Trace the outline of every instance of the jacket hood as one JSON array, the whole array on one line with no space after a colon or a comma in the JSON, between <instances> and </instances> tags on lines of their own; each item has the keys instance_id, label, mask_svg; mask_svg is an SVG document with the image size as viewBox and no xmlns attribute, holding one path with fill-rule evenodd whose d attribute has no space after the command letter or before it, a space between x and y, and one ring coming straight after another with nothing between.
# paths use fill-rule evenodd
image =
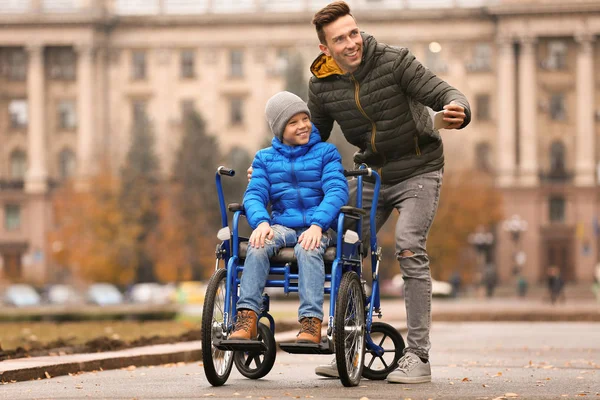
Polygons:
<instances>
[{"instance_id":1,"label":"jacket hood","mask_svg":"<svg viewBox=\"0 0 600 400\"><path fill-rule=\"evenodd\" d=\"M324 78L335 75L345 75L345 74L332 57L328 56L323 53L320 53L311 65L310 70L313 75L317 78ZM368 68L365 68L365 64L372 62L372 56L375 50L377 43L374 37L361 31L361 35L363 40L363 52L361 62L358 69L354 72L354 76L361 75L361 71L368 70Z\"/></svg>"},{"instance_id":2,"label":"jacket hood","mask_svg":"<svg viewBox=\"0 0 600 400\"><path fill-rule=\"evenodd\" d=\"M309 151L311 147L320 142L321 142L321 137L317 128L312 123L312 129L310 135L309 142L303 145L297 146L290 146L285 144L277 137L273 137L272 142L272 147L277 151L283 155L288 158L296 158L301 156L305 154Z\"/></svg>"}]
</instances>

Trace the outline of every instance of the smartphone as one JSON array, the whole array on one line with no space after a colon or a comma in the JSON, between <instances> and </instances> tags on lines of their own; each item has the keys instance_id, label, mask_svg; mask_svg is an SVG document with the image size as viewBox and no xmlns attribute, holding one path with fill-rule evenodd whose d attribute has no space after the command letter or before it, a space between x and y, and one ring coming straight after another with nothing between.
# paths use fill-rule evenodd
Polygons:
<instances>
[{"instance_id":1,"label":"smartphone","mask_svg":"<svg viewBox=\"0 0 600 400\"><path fill-rule=\"evenodd\" d=\"M450 123L443 120L444 116L444 111L442 110L443 111L436 112L433 117L434 129L438 130L441 129L445 129L448 125L449 127Z\"/></svg>"}]
</instances>

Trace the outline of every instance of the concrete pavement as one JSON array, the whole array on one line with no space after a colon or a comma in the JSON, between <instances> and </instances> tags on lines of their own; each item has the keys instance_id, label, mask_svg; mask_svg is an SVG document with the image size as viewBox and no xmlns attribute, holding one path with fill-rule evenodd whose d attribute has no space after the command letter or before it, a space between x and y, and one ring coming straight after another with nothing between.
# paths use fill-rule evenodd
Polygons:
<instances>
[{"instance_id":1,"label":"concrete pavement","mask_svg":"<svg viewBox=\"0 0 600 400\"><path fill-rule=\"evenodd\" d=\"M156 345L109 352L25 358L0 361L0 382L24 381L77 373L81 371L92 371L125 368L131 366L143 366L196 361L201 359L201 342L194 341L171 344ZM509 298L489 299L480 299L469 298L454 300L434 300L432 310L434 323L444 321L577 321L600 322L600 304L591 299L570 301L553 305L538 299L513 299ZM383 321L402 329L405 325L405 311L400 298L381 301L384 314ZM277 342L293 340L296 330L286 332L276 333ZM293 316L279 319L280 326L293 326L297 323ZM297 302L278 302L278 309L297 309Z\"/></svg>"}]
</instances>

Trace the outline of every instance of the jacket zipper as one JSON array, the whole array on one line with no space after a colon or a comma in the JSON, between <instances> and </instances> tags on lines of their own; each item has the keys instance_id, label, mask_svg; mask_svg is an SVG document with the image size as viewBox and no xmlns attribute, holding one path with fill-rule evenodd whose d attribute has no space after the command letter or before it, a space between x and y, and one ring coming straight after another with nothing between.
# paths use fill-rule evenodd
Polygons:
<instances>
[{"instance_id":1,"label":"jacket zipper","mask_svg":"<svg viewBox=\"0 0 600 400\"><path fill-rule=\"evenodd\" d=\"M291 169L293 182L297 192L298 198L302 206L302 208L303 226L306 227L306 219L304 205L300 191L298 186L296 177L295 172L295 167L294 169L295 163L295 158L292 158Z\"/></svg>"},{"instance_id":2,"label":"jacket zipper","mask_svg":"<svg viewBox=\"0 0 600 400\"><path fill-rule=\"evenodd\" d=\"M375 143L376 133L376 125L372 119L368 116L360 104L359 93L360 88L359 84L352 74L350 75L355 87L355 100L357 107L364 117L370 122L372 127L371 142L372 151L376 154L378 153ZM377 170L382 180L382 167ZM383 158L383 165L386 161L385 155L381 154Z\"/></svg>"},{"instance_id":3,"label":"jacket zipper","mask_svg":"<svg viewBox=\"0 0 600 400\"><path fill-rule=\"evenodd\" d=\"M418 142L418 136L416 135L414 135L415 149L416 155L419 156L421 155L421 151Z\"/></svg>"}]
</instances>

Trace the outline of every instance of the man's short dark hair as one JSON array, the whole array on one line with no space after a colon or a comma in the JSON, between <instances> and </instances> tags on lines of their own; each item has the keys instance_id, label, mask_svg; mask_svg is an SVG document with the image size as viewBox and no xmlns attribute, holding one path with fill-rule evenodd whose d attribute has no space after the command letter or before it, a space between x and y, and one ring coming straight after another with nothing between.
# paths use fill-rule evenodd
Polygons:
<instances>
[{"instance_id":1,"label":"man's short dark hair","mask_svg":"<svg viewBox=\"0 0 600 400\"><path fill-rule=\"evenodd\" d=\"M332 3L331 3L317 12L314 16L312 22L315 26L316 30L319 40L323 45L327 45L325 35L323 28L327 25L335 21L341 17L348 15L352 16L349 5L343 1L337 1Z\"/></svg>"}]
</instances>

